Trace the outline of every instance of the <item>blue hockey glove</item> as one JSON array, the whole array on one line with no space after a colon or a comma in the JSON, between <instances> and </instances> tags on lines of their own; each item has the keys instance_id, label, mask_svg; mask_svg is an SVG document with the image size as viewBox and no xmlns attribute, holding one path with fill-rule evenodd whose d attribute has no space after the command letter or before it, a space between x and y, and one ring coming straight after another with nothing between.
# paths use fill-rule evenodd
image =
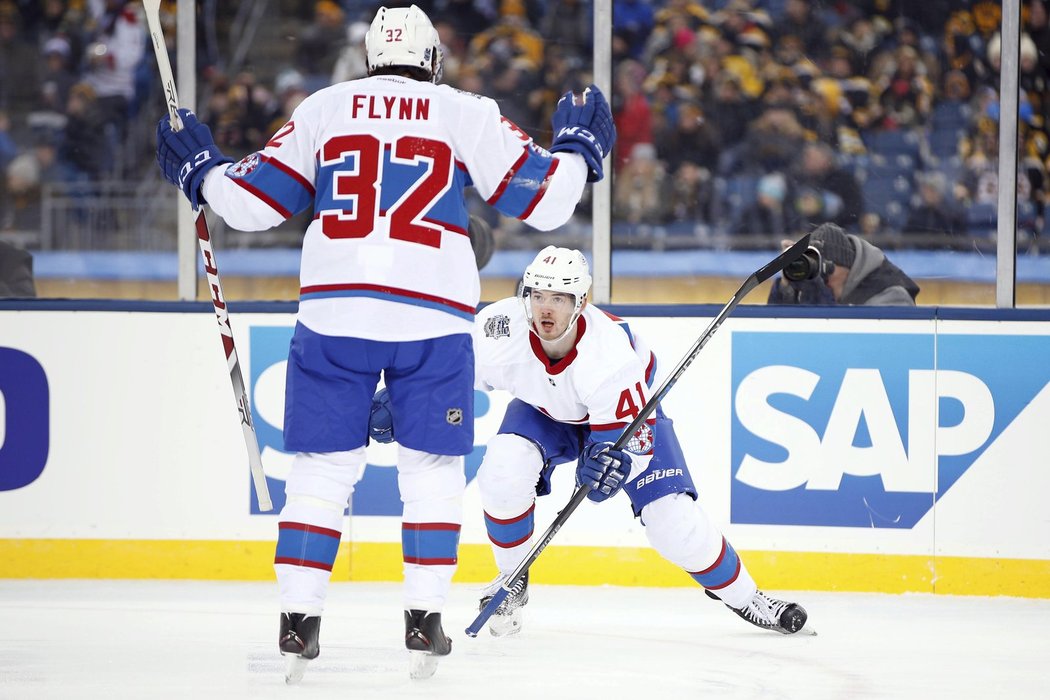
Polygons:
<instances>
[{"instance_id":1,"label":"blue hockey glove","mask_svg":"<svg viewBox=\"0 0 1050 700\"><path fill-rule=\"evenodd\" d=\"M568 151L578 153L584 158L589 169L588 182L596 182L603 178L603 158L611 152L616 140L616 130L610 107L604 96L594 84L582 92L582 104L576 104L575 97L571 90L561 97L552 118L554 136L550 152Z\"/></svg>"},{"instance_id":2,"label":"blue hockey glove","mask_svg":"<svg viewBox=\"0 0 1050 700\"><path fill-rule=\"evenodd\" d=\"M372 402L369 419L369 435L371 439L379 443L390 443L394 441L393 428L393 421L389 396L387 389L383 388L374 395Z\"/></svg>"},{"instance_id":3,"label":"blue hockey glove","mask_svg":"<svg viewBox=\"0 0 1050 700\"><path fill-rule=\"evenodd\" d=\"M157 161L167 181L181 188L195 210L206 203L200 192L200 188L205 176L210 169L220 164L233 162L232 158L225 156L218 148L207 125L199 121L193 113L186 109L178 109L183 126L182 130L174 131L167 116L161 118L157 128Z\"/></svg>"},{"instance_id":4,"label":"blue hockey glove","mask_svg":"<svg viewBox=\"0 0 1050 700\"><path fill-rule=\"evenodd\" d=\"M613 444L608 442L596 442L586 445L579 459L576 475L577 485L589 484L591 489L586 496L591 500L599 503L609 498L619 490L631 469L632 459L630 453L611 449Z\"/></svg>"}]
</instances>

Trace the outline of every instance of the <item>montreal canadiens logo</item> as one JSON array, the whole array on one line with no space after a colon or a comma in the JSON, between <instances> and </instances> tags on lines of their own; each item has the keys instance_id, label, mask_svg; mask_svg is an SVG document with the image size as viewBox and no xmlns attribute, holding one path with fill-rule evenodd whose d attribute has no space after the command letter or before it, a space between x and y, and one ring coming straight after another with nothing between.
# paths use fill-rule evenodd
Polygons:
<instances>
[{"instance_id":1,"label":"montreal canadiens logo","mask_svg":"<svg viewBox=\"0 0 1050 700\"><path fill-rule=\"evenodd\" d=\"M242 177L248 175L257 168L260 163L260 158L258 153L252 153L245 157L230 168L229 173L235 177Z\"/></svg>"}]
</instances>

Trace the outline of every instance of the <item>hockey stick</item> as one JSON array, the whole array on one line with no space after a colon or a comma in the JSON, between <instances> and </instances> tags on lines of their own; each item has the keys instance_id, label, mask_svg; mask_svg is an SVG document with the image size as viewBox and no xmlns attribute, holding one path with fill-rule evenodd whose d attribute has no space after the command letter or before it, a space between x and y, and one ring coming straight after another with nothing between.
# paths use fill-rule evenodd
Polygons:
<instances>
[{"instance_id":1,"label":"hockey stick","mask_svg":"<svg viewBox=\"0 0 1050 700\"><path fill-rule=\"evenodd\" d=\"M800 257L809 245L810 234L806 234L776 258L749 276L729 301L716 316L672 372L615 442L611 449L620 450L643 424L693 361L727 317L747 294ZM486 622L508 596L513 585L528 569L586 497L591 487L585 484L578 487L570 500L518 566L514 569L473 622L465 631L468 636L475 637Z\"/></svg>"},{"instance_id":2,"label":"hockey stick","mask_svg":"<svg viewBox=\"0 0 1050 700\"><path fill-rule=\"evenodd\" d=\"M273 510L272 504L261 459L260 450L237 353L227 308L211 243L211 236L203 207L198 213L195 223L196 232L226 358L231 381L240 416L241 426L248 454L251 474L260 510L265 512ZM170 64L159 17L160 0L143 0L148 28L151 38L164 91L172 129L177 131L184 128L177 112L179 105L173 73Z\"/></svg>"}]
</instances>

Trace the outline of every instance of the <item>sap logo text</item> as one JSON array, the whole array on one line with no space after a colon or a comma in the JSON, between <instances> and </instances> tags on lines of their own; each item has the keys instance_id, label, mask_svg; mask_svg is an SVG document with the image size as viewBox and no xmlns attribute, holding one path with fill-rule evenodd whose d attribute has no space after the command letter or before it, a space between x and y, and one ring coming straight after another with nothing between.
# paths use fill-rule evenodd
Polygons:
<instances>
[{"instance_id":1,"label":"sap logo text","mask_svg":"<svg viewBox=\"0 0 1050 700\"><path fill-rule=\"evenodd\" d=\"M772 395L783 394L809 400L822 377L814 372L795 367L771 366L757 370L742 381L736 392L736 410L743 427L757 437L784 448L788 456L784 461L768 462L749 454L744 456L735 477L744 483L764 490L783 491L801 487L813 490L837 491L844 476L878 477L887 492L934 492L937 457L968 454L981 446L991 433L994 402L988 387L973 375L951 371L913 370L908 372L908 405L906 429L898 428L892 406L878 369L847 369L821 437L807 422L769 404ZM966 407L964 420L953 426L938 426L936 412L941 399L955 399ZM853 443L858 429L865 425L869 436L866 446Z\"/></svg>"},{"instance_id":2,"label":"sap logo text","mask_svg":"<svg viewBox=\"0 0 1050 700\"><path fill-rule=\"evenodd\" d=\"M0 491L9 491L21 488L35 481L43 473L49 453L49 385L45 371L37 360L23 351L0 347Z\"/></svg>"},{"instance_id":3,"label":"sap logo text","mask_svg":"<svg viewBox=\"0 0 1050 700\"><path fill-rule=\"evenodd\" d=\"M672 469L657 469L637 480L635 487L640 488L657 480L670 477L683 475L683 470L680 468Z\"/></svg>"},{"instance_id":4,"label":"sap logo text","mask_svg":"<svg viewBox=\"0 0 1050 700\"><path fill-rule=\"evenodd\" d=\"M988 449L1050 380L1050 337L931 334L805 333L737 333L732 336L732 444L731 521L738 523L903 528L912 528Z\"/></svg>"}]
</instances>

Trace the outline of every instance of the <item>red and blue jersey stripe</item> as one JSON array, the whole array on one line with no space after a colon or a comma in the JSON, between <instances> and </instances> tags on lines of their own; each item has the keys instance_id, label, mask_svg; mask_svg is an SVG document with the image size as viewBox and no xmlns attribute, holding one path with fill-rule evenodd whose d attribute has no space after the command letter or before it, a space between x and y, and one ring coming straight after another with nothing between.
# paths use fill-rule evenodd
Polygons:
<instances>
[{"instance_id":1,"label":"red and blue jersey stripe","mask_svg":"<svg viewBox=\"0 0 1050 700\"><path fill-rule=\"evenodd\" d=\"M300 288L300 300L305 300L347 297L364 297L397 302L444 312L473 322L476 312L476 307L464 304L445 298L390 286L360 283L313 285Z\"/></svg>"},{"instance_id":2,"label":"red and blue jersey stripe","mask_svg":"<svg viewBox=\"0 0 1050 700\"><path fill-rule=\"evenodd\" d=\"M225 171L224 175L268 205L286 219L309 207L314 202L315 190L313 184L299 173L277 159L257 152Z\"/></svg>"},{"instance_id":3,"label":"red and blue jersey stripe","mask_svg":"<svg viewBox=\"0 0 1050 700\"><path fill-rule=\"evenodd\" d=\"M524 220L530 215L546 192L551 178L558 166L559 161L548 154L544 155L526 146L519 158L508 171L492 196L488 198L487 203L493 206L505 215Z\"/></svg>"}]
</instances>

